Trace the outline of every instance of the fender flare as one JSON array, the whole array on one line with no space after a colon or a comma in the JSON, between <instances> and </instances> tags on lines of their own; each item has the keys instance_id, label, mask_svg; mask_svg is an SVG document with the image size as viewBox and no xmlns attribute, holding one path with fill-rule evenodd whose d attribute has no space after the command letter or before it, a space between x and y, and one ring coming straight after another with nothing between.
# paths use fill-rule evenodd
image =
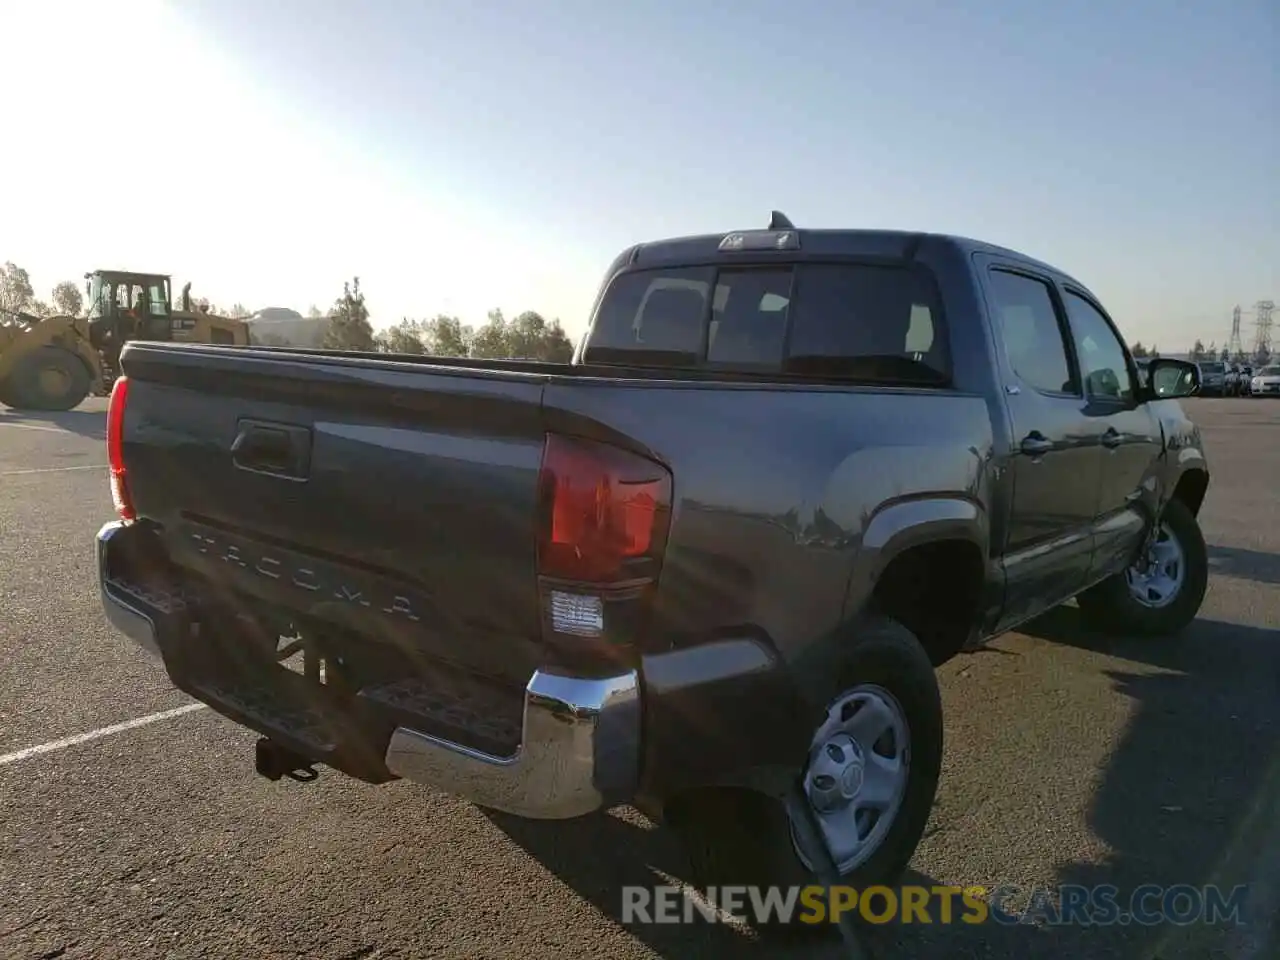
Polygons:
<instances>
[{"instance_id":1,"label":"fender flare","mask_svg":"<svg viewBox=\"0 0 1280 960\"><path fill-rule=\"evenodd\" d=\"M913 547L946 540L968 541L978 548L984 560L988 559L990 535L987 511L973 499L956 495L927 495L893 501L882 505L869 519L864 528L860 549L854 559L843 610L844 620L853 619L861 612L884 571L894 559Z\"/></svg>"}]
</instances>

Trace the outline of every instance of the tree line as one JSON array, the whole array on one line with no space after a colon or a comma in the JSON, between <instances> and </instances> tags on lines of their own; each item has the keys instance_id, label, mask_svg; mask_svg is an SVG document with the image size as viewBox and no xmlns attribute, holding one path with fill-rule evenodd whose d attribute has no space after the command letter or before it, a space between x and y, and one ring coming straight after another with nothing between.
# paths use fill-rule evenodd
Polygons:
<instances>
[{"instance_id":1,"label":"tree line","mask_svg":"<svg viewBox=\"0 0 1280 960\"><path fill-rule=\"evenodd\" d=\"M336 300L326 320L321 344L324 348L376 352L453 357L528 359L552 362L569 362L575 349L558 319L548 320L535 311L525 311L508 320L500 309L490 310L485 323L476 327L462 323L458 317L441 314L429 319L404 319L385 330L374 333L359 278L344 283L343 292ZM313 308L310 312L314 319L318 312Z\"/></svg>"},{"instance_id":2,"label":"tree line","mask_svg":"<svg viewBox=\"0 0 1280 960\"><path fill-rule=\"evenodd\" d=\"M84 308L83 296L79 286L70 280L60 282L54 286L47 301L37 298L27 271L11 262L6 262L0 269L0 310L12 314L23 313L39 317L62 315L78 316Z\"/></svg>"},{"instance_id":3,"label":"tree line","mask_svg":"<svg viewBox=\"0 0 1280 960\"><path fill-rule=\"evenodd\" d=\"M1211 341L1207 348L1201 340L1197 339L1188 355L1189 359L1193 361L1219 361L1223 363L1247 364L1251 362L1258 366L1264 366L1270 362L1272 352L1264 348L1255 350L1251 355L1240 349L1233 357L1228 346L1224 345L1221 349L1217 348L1215 341Z\"/></svg>"},{"instance_id":4,"label":"tree line","mask_svg":"<svg viewBox=\"0 0 1280 960\"><path fill-rule=\"evenodd\" d=\"M1233 356L1227 346L1218 349L1215 341L1211 341L1207 348L1202 340L1197 339L1188 354L1188 359L1195 362L1208 361L1219 361L1223 363L1247 364L1251 362L1258 366L1263 366L1270 362L1271 352L1265 349L1249 354L1241 350ZM1143 345L1141 341L1136 341L1131 348L1132 355L1136 358L1155 358L1160 356L1158 349L1153 343L1149 348Z\"/></svg>"},{"instance_id":5,"label":"tree line","mask_svg":"<svg viewBox=\"0 0 1280 960\"><path fill-rule=\"evenodd\" d=\"M306 344L270 331L252 335L253 342L268 345L293 346L319 346L332 349L455 357L532 359L553 362L569 362L575 350L558 319L548 320L535 311L525 311L508 320L500 309L489 311L486 322L478 327L462 323L456 316L438 315L429 319L405 319L385 330L374 332L358 276L347 282L327 315L313 305L307 315L319 328ZM47 301L37 298L27 271L8 261L0 269L0 311L44 317L58 315L80 316L85 308L82 290L73 280L56 283ZM250 312L238 302L227 311L202 298L193 301L196 308L219 316L245 318Z\"/></svg>"}]
</instances>

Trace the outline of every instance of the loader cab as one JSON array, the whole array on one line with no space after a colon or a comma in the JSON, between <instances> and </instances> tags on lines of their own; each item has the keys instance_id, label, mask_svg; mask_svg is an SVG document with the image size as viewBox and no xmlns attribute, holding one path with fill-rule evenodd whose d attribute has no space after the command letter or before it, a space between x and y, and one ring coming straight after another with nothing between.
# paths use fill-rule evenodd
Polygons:
<instances>
[{"instance_id":1,"label":"loader cab","mask_svg":"<svg viewBox=\"0 0 1280 960\"><path fill-rule=\"evenodd\" d=\"M171 285L169 276L116 271L97 270L86 275L86 299L93 340L98 347L113 346L117 349L131 339L168 340L172 338L171 321Z\"/></svg>"}]
</instances>

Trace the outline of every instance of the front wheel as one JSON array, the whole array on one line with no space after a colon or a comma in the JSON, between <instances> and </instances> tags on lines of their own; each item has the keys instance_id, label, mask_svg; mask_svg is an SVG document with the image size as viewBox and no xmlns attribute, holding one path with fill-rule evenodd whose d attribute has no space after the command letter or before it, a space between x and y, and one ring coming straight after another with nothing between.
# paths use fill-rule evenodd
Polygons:
<instances>
[{"instance_id":1,"label":"front wheel","mask_svg":"<svg viewBox=\"0 0 1280 960\"><path fill-rule=\"evenodd\" d=\"M1140 558L1128 569L1102 582L1079 596L1077 602L1087 622L1104 631L1150 636L1171 635L1183 629L1197 616L1207 588L1208 578L1207 548L1196 518L1183 501L1171 500L1165 508L1155 535Z\"/></svg>"},{"instance_id":2,"label":"front wheel","mask_svg":"<svg viewBox=\"0 0 1280 960\"><path fill-rule=\"evenodd\" d=\"M89 395L91 384L90 373L77 356L64 349L53 346L43 346L32 351L18 360L7 388L9 397L16 402L9 404L21 409L52 411L65 411L76 407Z\"/></svg>"},{"instance_id":3,"label":"front wheel","mask_svg":"<svg viewBox=\"0 0 1280 960\"><path fill-rule=\"evenodd\" d=\"M944 745L941 699L932 661L913 633L893 620L876 619L853 640L844 663L844 689L816 719L807 752L797 759L796 777L827 850L809 850L784 801L745 790L710 791L682 809L674 824L685 842L697 887L802 887L822 882L816 864L830 857L842 882L859 889L898 882L925 830L937 789ZM832 928L830 924L781 923L779 918L748 917L761 932L796 933Z\"/></svg>"}]
</instances>

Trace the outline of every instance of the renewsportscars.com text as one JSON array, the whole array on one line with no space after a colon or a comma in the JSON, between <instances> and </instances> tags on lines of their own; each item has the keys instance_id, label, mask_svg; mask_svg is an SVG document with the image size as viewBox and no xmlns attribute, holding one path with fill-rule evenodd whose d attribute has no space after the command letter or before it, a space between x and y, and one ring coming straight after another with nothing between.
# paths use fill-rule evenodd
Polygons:
<instances>
[{"instance_id":1,"label":"renewsportscars.com text","mask_svg":"<svg viewBox=\"0 0 1280 960\"><path fill-rule=\"evenodd\" d=\"M1163 886L1148 884L1124 894L1114 885L1034 887L1007 885L869 887L862 891L848 886L760 887L724 886L694 893L680 886L623 887L622 922L660 925L701 922L836 923L846 916L869 923L1074 925L1078 926L1143 925L1241 924L1246 888L1184 885Z\"/></svg>"}]
</instances>

